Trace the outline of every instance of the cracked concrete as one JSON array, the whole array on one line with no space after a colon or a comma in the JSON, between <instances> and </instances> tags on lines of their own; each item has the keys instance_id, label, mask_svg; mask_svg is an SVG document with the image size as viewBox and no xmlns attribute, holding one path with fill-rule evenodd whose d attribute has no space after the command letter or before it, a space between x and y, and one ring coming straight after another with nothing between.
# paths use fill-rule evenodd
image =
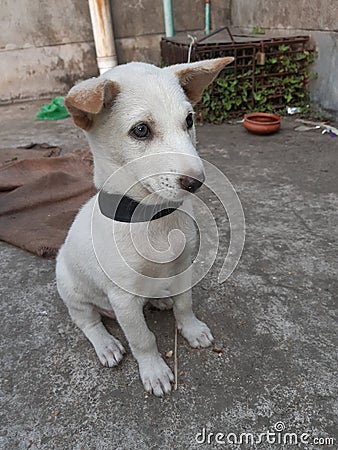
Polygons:
<instances>
[{"instance_id":1,"label":"cracked concrete","mask_svg":"<svg viewBox=\"0 0 338 450\"><path fill-rule=\"evenodd\" d=\"M309 433L308 442L297 447L304 449L337 448L337 440L332 446L315 444L315 438L337 438L338 409L337 394L337 215L338 198L337 161L338 140L316 132L302 133L294 132L292 119L285 119L280 133L267 137L249 135L240 124L198 127L200 155L221 169L234 185L243 205L246 219L246 245L236 272L221 286L216 281L222 261L219 257L211 272L194 289L195 308L199 317L207 321L216 337L215 347L223 349L219 355L210 349L198 351L192 349L179 337L179 372L183 371L177 391L161 400L145 394L138 376L136 363L129 352L117 369L103 368L83 334L73 325L56 291L54 277L54 261L41 259L4 243L0 244L1 258L1 342L2 364L1 449L97 449L180 449L219 448L292 449L298 446L267 443L239 444L199 444L194 437L205 428L208 433L260 433L274 430L274 423L284 422L286 432ZM0 132L2 147L27 144L33 141L61 145L67 151L84 144L83 136L72 126L70 119L58 122L36 122L33 117L40 103L1 107L2 126ZM173 314L147 308L146 315L150 328L155 331L161 353L173 349ZM224 210L214 199L209 204L220 227L221 253L226 250L228 233ZM107 320L108 328L126 344L123 334L113 321ZM204 188L199 195L208 202L210 195Z\"/></svg>"}]
</instances>

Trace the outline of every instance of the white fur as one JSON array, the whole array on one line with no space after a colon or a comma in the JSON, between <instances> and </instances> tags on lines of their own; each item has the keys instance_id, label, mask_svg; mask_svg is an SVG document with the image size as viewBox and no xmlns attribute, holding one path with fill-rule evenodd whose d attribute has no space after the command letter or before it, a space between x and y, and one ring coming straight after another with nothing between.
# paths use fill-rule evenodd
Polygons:
<instances>
[{"instance_id":1,"label":"white fur","mask_svg":"<svg viewBox=\"0 0 338 450\"><path fill-rule=\"evenodd\" d=\"M58 291L68 308L71 318L92 343L102 364L112 367L120 362L125 351L121 343L108 333L101 321L101 316L96 307L104 310L113 311L126 336L132 352L139 365L140 376L146 390L160 397L170 391L173 374L158 352L155 337L146 324L142 309L147 299L126 292L111 281L101 267L108 267L116 278L122 281L127 277L121 255L139 272L146 275L168 277L190 264L195 237L194 226L186 215L178 211L149 223L132 224L133 234L139 237L141 247L146 234L154 249L162 251L168 248L168 232L178 228L186 237L185 248L178 258L165 264L152 262L151 246L144 244L144 258L135 250L129 230L129 224L114 222L114 240L112 236L113 220L98 214L96 221L97 233L96 251L104 258L98 263L93 246L91 232L91 219L96 196L85 204L78 214L58 255L56 269ZM111 108L95 116L93 127L86 133L94 159L94 181L97 188L101 188L112 173L129 162L143 155L167 153L165 166L154 167L160 174L142 182L143 170L131 172L118 183L109 181L105 186L105 191L124 194L126 187L135 184L128 195L139 201L151 193L167 199L188 201L186 193L179 185L180 174L196 177L204 170L195 150L195 129L187 130L185 120L192 107L180 85L174 69L161 69L144 63L130 63L113 69L100 77L112 80L119 84L120 92ZM192 310L191 289L168 300L159 299L160 310L172 306L178 328L192 347L206 347L212 344L213 338L207 326L196 318ZM129 134L130 130L136 123L145 121L152 123L155 135L150 142L133 139ZM153 296L170 296L172 286L165 282L157 292L150 292L154 288L149 283L149 291ZM91 89L95 81L83 83L82 89ZM137 292L139 280L135 276L134 285ZM172 246L179 243L173 234ZM190 155L195 158L187 159L181 155Z\"/></svg>"}]
</instances>

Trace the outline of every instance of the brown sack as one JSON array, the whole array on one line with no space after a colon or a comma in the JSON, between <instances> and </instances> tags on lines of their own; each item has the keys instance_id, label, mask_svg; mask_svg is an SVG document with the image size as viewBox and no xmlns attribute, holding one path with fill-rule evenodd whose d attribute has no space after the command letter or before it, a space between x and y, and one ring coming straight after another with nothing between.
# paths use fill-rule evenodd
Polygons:
<instances>
[{"instance_id":1,"label":"brown sack","mask_svg":"<svg viewBox=\"0 0 338 450\"><path fill-rule=\"evenodd\" d=\"M89 151L79 151L61 156L50 156L50 152L41 158L41 151L36 151L39 157L34 157L33 150L12 149L12 154L7 150L6 159L0 157L4 162L0 167L0 239L36 254L45 257L54 256L63 242L78 210L96 191L92 182L92 157ZM21 159L25 156L24 152L31 152L26 155L31 159ZM0 155L4 156L5 152L0 149Z\"/></svg>"}]
</instances>

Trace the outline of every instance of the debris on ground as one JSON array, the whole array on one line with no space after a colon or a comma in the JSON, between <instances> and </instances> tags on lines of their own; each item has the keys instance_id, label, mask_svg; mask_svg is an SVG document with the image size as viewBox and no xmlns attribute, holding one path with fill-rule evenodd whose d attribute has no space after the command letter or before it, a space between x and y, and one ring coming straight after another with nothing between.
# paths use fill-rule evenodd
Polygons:
<instances>
[{"instance_id":1,"label":"debris on ground","mask_svg":"<svg viewBox=\"0 0 338 450\"><path fill-rule=\"evenodd\" d=\"M286 109L288 114L291 115L297 114L301 113L301 108L299 107L288 107L287 105Z\"/></svg>"},{"instance_id":2,"label":"debris on ground","mask_svg":"<svg viewBox=\"0 0 338 450\"><path fill-rule=\"evenodd\" d=\"M66 118L70 116L70 115L64 104L64 97L59 96L54 98L53 98L51 102L47 105L43 105L38 113L37 112L36 118L40 120L58 120Z\"/></svg>"},{"instance_id":3,"label":"debris on ground","mask_svg":"<svg viewBox=\"0 0 338 450\"><path fill-rule=\"evenodd\" d=\"M338 128L332 126L324 122L315 122L307 120L301 119L296 119L295 121L304 124L299 126L298 126L293 130L298 131L309 131L313 130L322 129L322 134L324 134L328 133L332 137L337 137L338 135Z\"/></svg>"},{"instance_id":4,"label":"debris on ground","mask_svg":"<svg viewBox=\"0 0 338 450\"><path fill-rule=\"evenodd\" d=\"M213 351L213 352L218 354L222 354L223 353L222 349L215 348L211 350Z\"/></svg>"},{"instance_id":5,"label":"debris on ground","mask_svg":"<svg viewBox=\"0 0 338 450\"><path fill-rule=\"evenodd\" d=\"M295 131L304 132L317 130L321 128L320 125L313 126L299 125L294 129Z\"/></svg>"}]
</instances>

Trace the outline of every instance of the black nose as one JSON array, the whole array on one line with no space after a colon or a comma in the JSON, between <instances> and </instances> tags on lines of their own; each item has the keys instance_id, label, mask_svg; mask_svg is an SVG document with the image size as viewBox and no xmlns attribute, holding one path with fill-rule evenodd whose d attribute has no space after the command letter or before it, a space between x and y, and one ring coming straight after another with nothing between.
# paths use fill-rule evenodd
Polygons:
<instances>
[{"instance_id":1,"label":"black nose","mask_svg":"<svg viewBox=\"0 0 338 450\"><path fill-rule=\"evenodd\" d=\"M181 188L188 191L193 193L197 191L202 185L205 179L204 174L203 174L197 179L186 176L182 176L179 181L180 183Z\"/></svg>"}]
</instances>

